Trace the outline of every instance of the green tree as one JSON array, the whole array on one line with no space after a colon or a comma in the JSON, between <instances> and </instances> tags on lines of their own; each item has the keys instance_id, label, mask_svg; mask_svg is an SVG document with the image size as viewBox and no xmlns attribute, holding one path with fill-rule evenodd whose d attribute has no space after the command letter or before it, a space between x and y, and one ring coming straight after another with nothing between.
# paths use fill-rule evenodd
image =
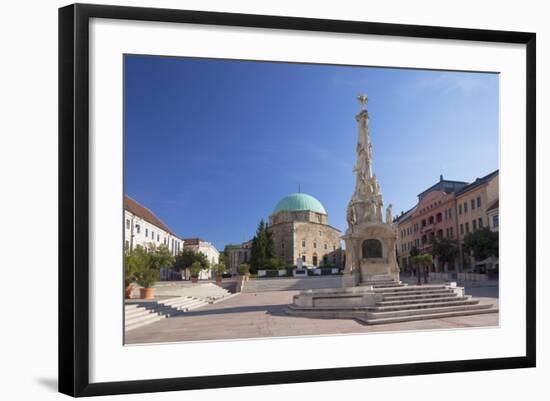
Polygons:
<instances>
[{"instance_id":1,"label":"green tree","mask_svg":"<svg viewBox=\"0 0 550 401\"><path fill-rule=\"evenodd\" d=\"M452 263L456 258L459 252L457 247L455 241L445 238L441 238L435 240L432 244L432 253L434 257L437 257L438 261L443 264L446 263Z\"/></svg>"},{"instance_id":2,"label":"green tree","mask_svg":"<svg viewBox=\"0 0 550 401\"><path fill-rule=\"evenodd\" d=\"M491 256L499 257L499 239L498 232L491 231L487 226L483 228L466 234L464 238L464 244L467 250L472 251L474 258L478 261L483 260Z\"/></svg>"},{"instance_id":3,"label":"green tree","mask_svg":"<svg viewBox=\"0 0 550 401\"><path fill-rule=\"evenodd\" d=\"M249 273L250 271L250 265L246 263L241 263L238 267L238 273L241 275L245 275Z\"/></svg>"},{"instance_id":4,"label":"green tree","mask_svg":"<svg viewBox=\"0 0 550 401\"><path fill-rule=\"evenodd\" d=\"M181 271L182 270L189 268L193 265L194 262L199 262L203 270L204 269L208 269L210 264L207 258L204 254L200 252L196 252L193 250L188 248L184 248L176 255L174 263L174 267Z\"/></svg>"},{"instance_id":5,"label":"green tree","mask_svg":"<svg viewBox=\"0 0 550 401\"><path fill-rule=\"evenodd\" d=\"M190 267L190 272L192 277L198 277L200 273L201 270L203 270L203 268L200 262L198 260L194 262L193 262L191 266Z\"/></svg>"},{"instance_id":6,"label":"green tree","mask_svg":"<svg viewBox=\"0 0 550 401\"><path fill-rule=\"evenodd\" d=\"M424 274L424 282L427 283L428 270L429 266L433 263L433 258L431 254L428 253L424 254L420 254L415 256L411 258L413 264L417 265L416 273L417 271L417 284L421 284L421 277L422 271Z\"/></svg>"},{"instance_id":7,"label":"green tree","mask_svg":"<svg viewBox=\"0 0 550 401\"><path fill-rule=\"evenodd\" d=\"M125 281L135 281L140 285L147 288L152 286L155 282L159 280L160 273L158 268L156 266L156 252L147 252L145 248L139 245L132 250L127 250L125 256Z\"/></svg>"},{"instance_id":8,"label":"green tree","mask_svg":"<svg viewBox=\"0 0 550 401\"><path fill-rule=\"evenodd\" d=\"M286 262L280 258L274 257L275 258L270 258L265 260L264 268L270 270L275 270L284 269L286 266Z\"/></svg>"},{"instance_id":9,"label":"green tree","mask_svg":"<svg viewBox=\"0 0 550 401\"><path fill-rule=\"evenodd\" d=\"M149 249L147 253L149 261L149 267L160 271L160 269L169 267L173 266L174 262L174 258L167 246L165 245L156 246L155 244L150 244Z\"/></svg>"},{"instance_id":10,"label":"green tree","mask_svg":"<svg viewBox=\"0 0 550 401\"><path fill-rule=\"evenodd\" d=\"M213 266L214 273L218 276L222 276L224 272L225 274L226 269L226 265L223 263L218 263Z\"/></svg>"},{"instance_id":11,"label":"green tree","mask_svg":"<svg viewBox=\"0 0 550 401\"><path fill-rule=\"evenodd\" d=\"M252 241L251 252L251 272L256 273L258 270L266 267L269 260L275 258L275 245L271 234L268 229L268 225L262 219L258 225L257 231Z\"/></svg>"}]
</instances>

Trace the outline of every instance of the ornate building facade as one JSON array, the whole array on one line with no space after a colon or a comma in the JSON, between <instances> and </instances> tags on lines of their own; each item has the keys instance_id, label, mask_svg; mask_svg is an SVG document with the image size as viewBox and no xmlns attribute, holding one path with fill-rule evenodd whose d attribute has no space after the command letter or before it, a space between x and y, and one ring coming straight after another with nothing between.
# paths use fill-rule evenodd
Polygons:
<instances>
[{"instance_id":1,"label":"ornate building facade","mask_svg":"<svg viewBox=\"0 0 550 401\"><path fill-rule=\"evenodd\" d=\"M459 250L459 255L455 261L439 264L436 258L431 270L442 272L451 272L467 270L473 266L473 260L463 246L464 235L487 226L493 229L495 222L498 227L498 170L491 173L472 182L444 180L442 175L439 181L418 195L418 202L413 208L397 217L395 221L398 227L398 239L397 248L399 264L402 271L410 271L413 267L410 259L412 250L415 246L421 253L430 252L435 239L446 239L454 241Z\"/></svg>"},{"instance_id":2,"label":"ornate building facade","mask_svg":"<svg viewBox=\"0 0 550 401\"><path fill-rule=\"evenodd\" d=\"M299 257L307 267L328 266L341 267L343 263L343 253L340 239L341 231L329 225L327 212L321 203L313 196L303 193L293 193L280 200L269 218L269 230L274 241L276 255L290 265L296 264Z\"/></svg>"}]
</instances>

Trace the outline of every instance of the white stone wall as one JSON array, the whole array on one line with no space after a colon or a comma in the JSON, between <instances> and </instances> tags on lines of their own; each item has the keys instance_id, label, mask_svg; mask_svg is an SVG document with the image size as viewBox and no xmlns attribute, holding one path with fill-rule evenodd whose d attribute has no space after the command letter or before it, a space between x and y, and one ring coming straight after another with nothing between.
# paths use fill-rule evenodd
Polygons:
<instances>
[{"instance_id":1,"label":"white stone wall","mask_svg":"<svg viewBox=\"0 0 550 401\"><path fill-rule=\"evenodd\" d=\"M146 248L153 244L159 246L165 244L174 256L183 249L183 241L177 237L126 210L125 209L124 218L124 245L132 249L139 245L140 245Z\"/></svg>"}]
</instances>

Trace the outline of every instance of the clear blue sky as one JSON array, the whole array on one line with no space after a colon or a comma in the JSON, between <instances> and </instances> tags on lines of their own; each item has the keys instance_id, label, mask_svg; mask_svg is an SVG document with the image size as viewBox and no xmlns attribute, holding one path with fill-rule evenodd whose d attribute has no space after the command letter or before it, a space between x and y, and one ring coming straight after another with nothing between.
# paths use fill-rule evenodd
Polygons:
<instances>
[{"instance_id":1,"label":"clear blue sky","mask_svg":"<svg viewBox=\"0 0 550 401\"><path fill-rule=\"evenodd\" d=\"M497 74L469 73L377 68L139 56L125 56L125 192L155 213L182 237L200 237L211 241L221 250L226 243L239 243L252 237L260 218L267 219L278 201L287 194L297 192L298 186L321 201L329 215L329 223L342 231L346 228L345 209L354 189L353 169L357 136L355 116L359 108L356 98L359 93L367 93L373 151L373 168L379 179L385 203L394 205L394 215L415 205L418 194L438 180L441 172L446 179L471 181L498 168L498 108L499 82Z\"/></svg>"}]
</instances>

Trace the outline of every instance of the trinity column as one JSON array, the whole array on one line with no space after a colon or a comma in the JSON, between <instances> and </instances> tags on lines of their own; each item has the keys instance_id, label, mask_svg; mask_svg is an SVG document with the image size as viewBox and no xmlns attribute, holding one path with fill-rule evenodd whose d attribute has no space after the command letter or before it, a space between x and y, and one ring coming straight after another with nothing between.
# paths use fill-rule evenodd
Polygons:
<instances>
[{"instance_id":1,"label":"trinity column","mask_svg":"<svg viewBox=\"0 0 550 401\"><path fill-rule=\"evenodd\" d=\"M380 185L372 168L372 146L368 124L369 117L366 105L368 100L365 95L361 95L357 98L360 104L360 110L356 117L358 124L358 137L356 149L356 163L353 170L356 176L355 190L348 205L346 213L348 228L343 238L346 244L346 262L343 281L343 286L353 286L381 279L390 279L399 280L399 270L396 259L395 248L397 237L397 229L392 220L391 204L386 208L385 223L383 217L383 200Z\"/></svg>"}]
</instances>

